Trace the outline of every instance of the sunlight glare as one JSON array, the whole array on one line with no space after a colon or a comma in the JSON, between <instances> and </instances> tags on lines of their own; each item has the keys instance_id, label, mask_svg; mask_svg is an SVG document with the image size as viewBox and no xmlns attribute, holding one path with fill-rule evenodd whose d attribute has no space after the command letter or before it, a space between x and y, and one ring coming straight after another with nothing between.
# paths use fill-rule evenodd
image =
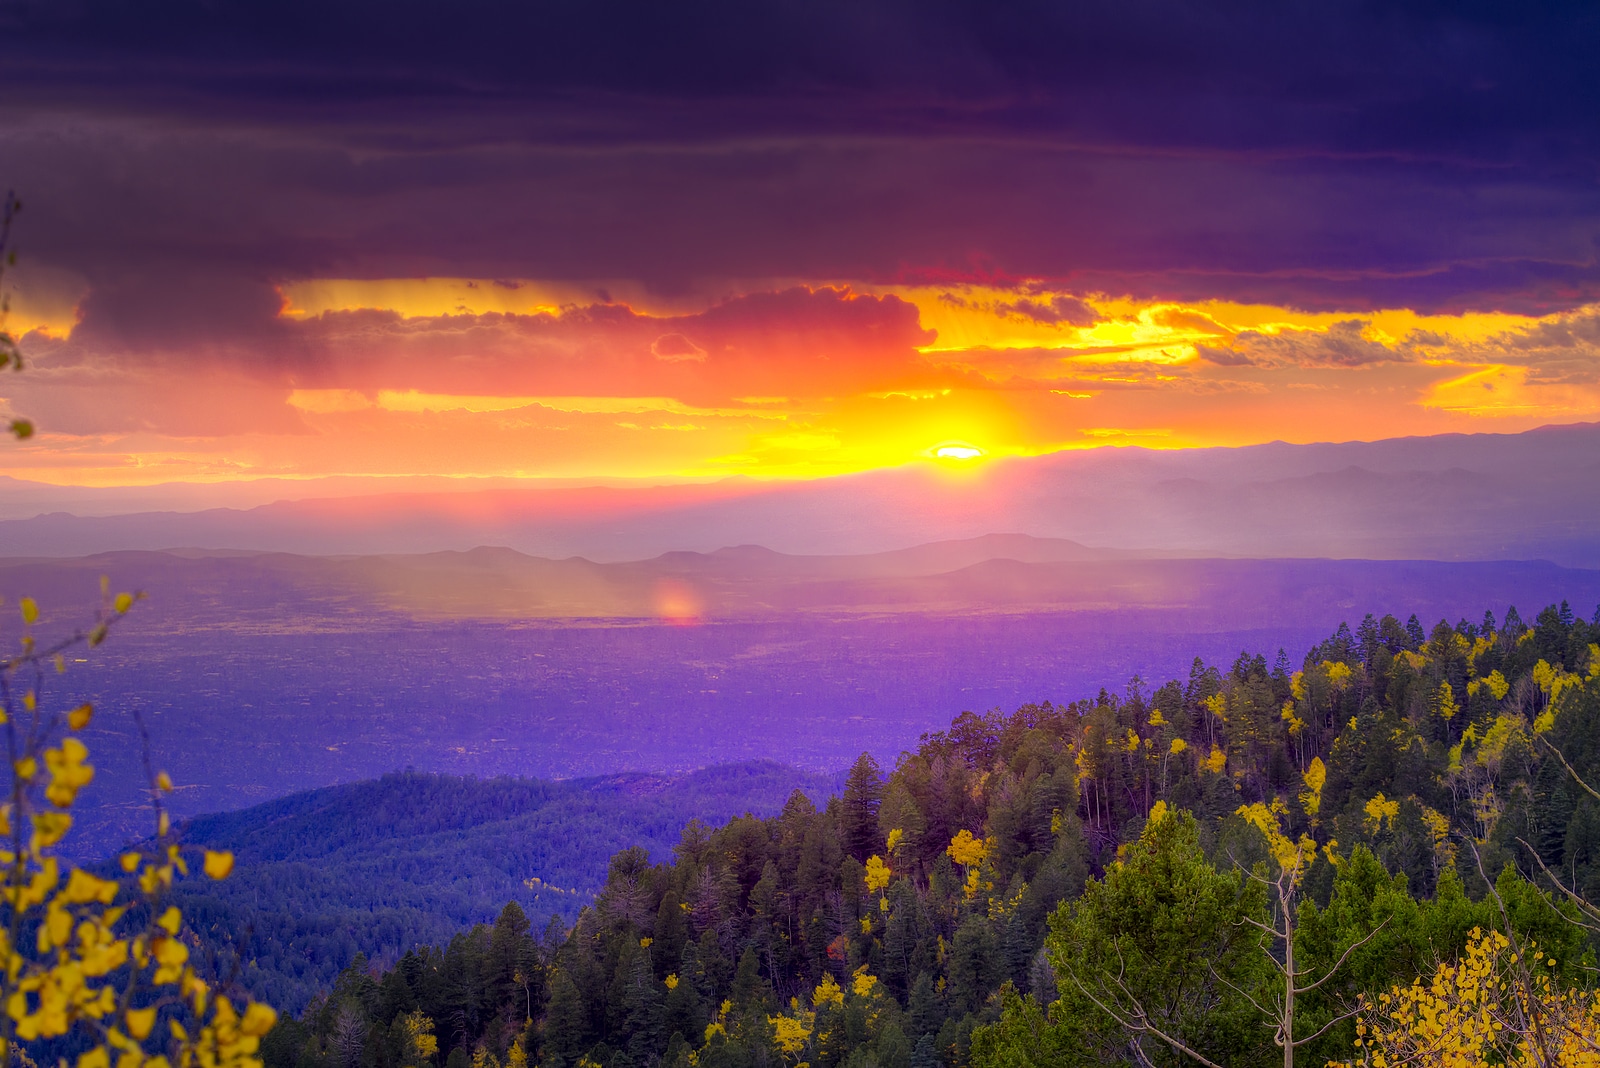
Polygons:
<instances>
[{"instance_id":1,"label":"sunlight glare","mask_svg":"<svg viewBox=\"0 0 1600 1068\"><path fill-rule=\"evenodd\" d=\"M945 459L967 460L984 456L983 450L970 445L962 444L947 444L935 447L933 454L936 458Z\"/></svg>"}]
</instances>

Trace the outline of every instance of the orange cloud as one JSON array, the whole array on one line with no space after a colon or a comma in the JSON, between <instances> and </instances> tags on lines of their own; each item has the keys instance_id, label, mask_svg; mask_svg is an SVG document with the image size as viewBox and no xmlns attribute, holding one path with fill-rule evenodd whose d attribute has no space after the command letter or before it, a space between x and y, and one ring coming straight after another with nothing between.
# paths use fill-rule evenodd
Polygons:
<instances>
[{"instance_id":1,"label":"orange cloud","mask_svg":"<svg viewBox=\"0 0 1600 1068\"><path fill-rule=\"evenodd\" d=\"M294 322L300 357L287 365L286 372L296 388L381 388L455 394L663 395L698 405L715 405L736 397L757 395L822 396L933 382L937 376L917 350L934 336L919 325L916 307L895 296L861 295L841 287L799 288L740 296L691 315L651 316L618 304L596 304L528 315L497 313L410 317L383 310L330 311Z\"/></svg>"}]
</instances>

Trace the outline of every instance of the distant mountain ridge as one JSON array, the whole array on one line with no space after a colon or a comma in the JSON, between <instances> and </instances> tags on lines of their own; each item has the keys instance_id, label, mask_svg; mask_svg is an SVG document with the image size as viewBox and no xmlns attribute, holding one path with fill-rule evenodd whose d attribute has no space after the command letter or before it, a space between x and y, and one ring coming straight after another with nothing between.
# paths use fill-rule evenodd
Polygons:
<instances>
[{"instance_id":1,"label":"distant mountain ridge","mask_svg":"<svg viewBox=\"0 0 1600 1068\"><path fill-rule=\"evenodd\" d=\"M417 554L322 557L234 550L126 551L75 558L0 559L0 597L33 596L59 621L90 613L102 573L121 587L151 591L147 612L166 629L344 629L376 623L475 620L516 622L781 620L803 614L826 617L914 613L1067 612L1149 609L1201 614L1252 625L1336 606L1352 608L1399 596L1422 612L1456 612L1462 604L1600 600L1600 570L1563 567L1540 561L1459 562L1437 561L1200 558L1090 548L1073 541L1004 533L859 556L792 555L749 544L704 553L676 551L638 562L600 563L580 557L549 560L502 547Z\"/></svg>"},{"instance_id":2,"label":"distant mountain ridge","mask_svg":"<svg viewBox=\"0 0 1600 1068\"><path fill-rule=\"evenodd\" d=\"M1513 434L1446 435L1348 443L1159 451L1139 448L1108 448L997 460L966 470L929 463L803 482L760 482L744 479L682 485L504 488L286 500L253 508L90 516L59 513L0 522L0 556L74 556L121 549L230 548L310 554L421 553L495 544L554 559L577 555L604 562L648 559L673 550L712 551L724 545L757 544L795 555L867 554L1006 531L1135 551L1210 556L1412 559L1547 559L1570 566L1600 566L1600 424L1573 424ZM0 486L0 498L24 491Z\"/></svg>"}]
</instances>

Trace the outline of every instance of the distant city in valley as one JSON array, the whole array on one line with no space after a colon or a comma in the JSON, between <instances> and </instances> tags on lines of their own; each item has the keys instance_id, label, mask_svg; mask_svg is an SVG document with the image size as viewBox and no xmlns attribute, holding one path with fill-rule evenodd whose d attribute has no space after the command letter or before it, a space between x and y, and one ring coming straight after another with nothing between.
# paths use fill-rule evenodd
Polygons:
<instances>
[{"instance_id":1,"label":"distant city in valley","mask_svg":"<svg viewBox=\"0 0 1600 1068\"><path fill-rule=\"evenodd\" d=\"M90 732L101 772L86 796L73 849L99 856L146 832L149 818L131 798L143 776L131 711L143 713L157 755L180 785L171 802L181 815L235 808L284 794L409 768L464 774L567 778L633 771L677 773L726 762L762 759L833 773L867 750L887 763L959 712L1072 700L1188 676L1195 657L1224 668L1243 652L1283 652L1290 666L1341 624L1402 609L1426 627L1567 601L1586 619L1600 604L1600 572L1539 562L1178 559L1100 552L1065 542L1009 534L864 557L790 557L753 547L608 565L538 559L505 549L377 557L307 557L234 551L118 552L92 557L0 562L0 593L13 600L24 587L47 606L46 631L89 618L103 573L119 588L148 590L114 637L53 686L103 708Z\"/></svg>"}]
</instances>

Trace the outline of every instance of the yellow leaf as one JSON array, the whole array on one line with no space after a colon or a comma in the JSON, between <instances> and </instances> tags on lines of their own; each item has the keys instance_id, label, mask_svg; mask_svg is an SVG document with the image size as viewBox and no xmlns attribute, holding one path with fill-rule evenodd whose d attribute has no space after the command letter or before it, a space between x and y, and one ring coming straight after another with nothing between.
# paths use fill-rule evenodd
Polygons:
<instances>
[{"instance_id":1,"label":"yellow leaf","mask_svg":"<svg viewBox=\"0 0 1600 1068\"><path fill-rule=\"evenodd\" d=\"M133 603L133 596L125 592L117 595L114 604L115 611L119 614L123 614L130 610Z\"/></svg>"},{"instance_id":2,"label":"yellow leaf","mask_svg":"<svg viewBox=\"0 0 1600 1068\"><path fill-rule=\"evenodd\" d=\"M39 617L39 611L36 601L30 597L22 597L19 603L22 618L25 624L30 625L36 623Z\"/></svg>"},{"instance_id":3,"label":"yellow leaf","mask_svg":"<svg viewBox=\"0 0 1600 1068\"><path fill-rule=\"evenodd\" d=\"M235 861L234 855L230 852L224 851L214 851L206 850L204 860L204 871L212 879L217 880L226 879L233 869Z\"/></svg>"},{"instance_id":4,"label":"yellow leaf","mask_svg":"<svg viewBox=\"0 0 1600 1068\"><path fill-rule=\"evenodd\" d=\"M148 1036L152 1029L156 1016L156 1010L152 1008L145 1009L131 1009L126 1012L125 1017L129 1033L136 1039L142 1041Z\"/></svg>"},{"instance_id":5,"label":"yellow leaf","mask_svg":"<svg viewBox=\"0 0 1600 1068\"><path fill-rule=\"evenodd\" d=\"M180 911L175 905L168 908L156 923L170 935L176 936L181 926L182 920Z\"/></svg>"},{"instance_id":6,"label":"yellow leaf","mask_svg":"<svg viewBox=\"0 0 1600 1068\"><path fill-rule=\"evenodd\" d=\"M275 1010L265 1004L250 1002L238 1027L244 1034L257 1037L265 1036L277 1022L278 1015Z\"/></svg>"},{"instance_id":7,"label":"yellow leaf","mask_svg":"<svg viewBox=\"0 0 1600 1068\"><path fill-rule=\"evenodd\" d=\"M171 793L174 787L172 780L167 772L163 771L157 774L156 782L157 788L165 793Z\"/></svg>"},{"instance_id":8,"label":"yellow leaf","mask_svg":"<svg viewBox=\"0 0 1600 1068\"><path fill-rule=\"evenodd\" d=\"M68 718L69 727L73 730L78 731L85 729L91 721L93 716L93 704L86 703L70 711Z\"/></svg>"}]
</instances>

